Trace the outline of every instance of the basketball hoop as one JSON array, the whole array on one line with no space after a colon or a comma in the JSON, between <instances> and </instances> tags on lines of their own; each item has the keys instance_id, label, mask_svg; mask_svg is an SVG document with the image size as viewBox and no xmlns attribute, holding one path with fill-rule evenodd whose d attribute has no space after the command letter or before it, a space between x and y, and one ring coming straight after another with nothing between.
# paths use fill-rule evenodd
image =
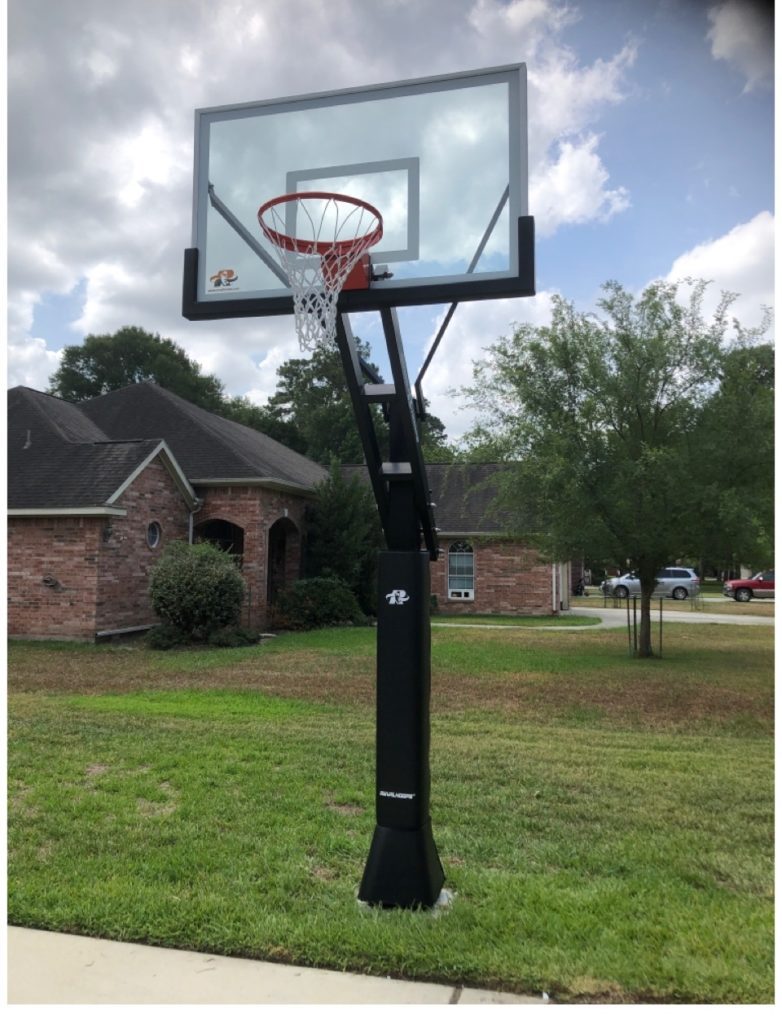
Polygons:
<instances>
[{"instance_id":1,"label":"basketball hoop","mask_svg":"<svg viewBox=\"0 0 782 1024\"><path fill-rule=\"evenodd\" d=\"M380 212L364 200L334 193L313 191L287 194L267 201L258 209L258 220L265 237L274 245L288 277L293 297L296 328L301 348L310 351L322 343L332 341L335 334L337 300L355 267L358 281L352 279L349 286L366 287L369 282L368 250L382 238L383 222Z\"/></svg>"}]
</instances>

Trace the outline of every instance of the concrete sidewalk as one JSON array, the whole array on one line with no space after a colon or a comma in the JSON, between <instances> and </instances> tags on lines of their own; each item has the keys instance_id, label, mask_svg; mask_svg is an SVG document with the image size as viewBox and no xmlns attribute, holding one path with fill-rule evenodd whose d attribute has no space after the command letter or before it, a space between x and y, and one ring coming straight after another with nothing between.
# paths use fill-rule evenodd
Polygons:
<instances>
[{"instance_id":1,"label":"concrete sidewalk","mask_svg":"<svg viewBox=\"0 0 782 1024\"><path fill-rule=\"evenodd\" d=\"M674 607L686 602L673 602L663 607L663 624L673 623L733 625L756 625L774 627L775 623L774 617L725 613L710 610L705 605L703 609L683 610ZM615 628L627 625L628 616L626 607L604 607L568 611L561 614L564 621L568 615L594 616L600 619L603 628ZM659 603L652 607L651 618L653 626L659 625ZM640 604L638 610L638 619L640 622ZM586 626L581 628L589 629L595 626Z\"/></svg>"},{"instance_id":2,"label":"concrete sidewalk","mask_svg":"<svg viewBox=\"0 0 782 1024\"><path fill-rule=\"evenodd\" d=\"M467 620L448 622L432 620L432 628L461 629L467 628L489 630L528 630L552 632L559 631L593 631L600 628L613 629L627 626L627 609L620 607L589 607L581 609L570 609L560 613L561 625L542 625L482 624L472 623ZM712 612L707 609L683 611L673 610L666 606L663 612L663 623L676 623L764 626L775 627L775 617ZM589 617L595 620L590 624L567 624L568 617ZM652 624L656 627L659 623L659 606L655 606L652 611ZM640 620L640 608L638 614Z\"/></svg>"},{"instance_id":3,"label":"concrete sidewalk","mask_svg":"<svg viewBox=\"0 0 782 1024\"><path fill-rule=\"evenodd\" d=\"M181 951L15 927L8 927L8 1004L276 1004L483 1004L518 1003L545 1005L546 999L436 984L420 983L270 963L195 952Z\"/></svg>"}]
</instances>

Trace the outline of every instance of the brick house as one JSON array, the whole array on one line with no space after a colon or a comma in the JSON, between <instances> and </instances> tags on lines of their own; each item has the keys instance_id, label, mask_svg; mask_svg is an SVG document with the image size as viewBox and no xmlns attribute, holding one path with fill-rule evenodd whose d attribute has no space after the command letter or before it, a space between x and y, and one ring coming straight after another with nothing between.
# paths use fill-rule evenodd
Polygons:
<instances>
[{"instance_id":1,"label":"brick house","mask_svg":"<svg viewBox=\"0 0 782 1024\"><path fill-rule=\"evenodd\" d=\"M156 621L148 599L148 573L166 543L173 539L210 539L235 554L246 583L245 623L264 626L267 608L279 589L300 576L305 503L326 472L319 466L260 433L209 413L152 383L140 383L76 405L21 386L8 393L8 628L11 635L89 639L147 627Z\"/></svg>"},{"instance_id":2,"label":"brick house","mask_svg":"<svg viewBox=\"0 0 782 1024\"><path fill-rule=\"evenodd\" d=\"M432 588L439 610L451 614L527 614L550 615L568 607L570 594L569 569L566 563L553 563L540 559L535 551L509 534L507 519L496 505L497 490L496 481L503 468L500 464L429 464L427 473L434 501L441 557L431 565Z\"/></svg>"},{"instance_id":3,"label":"brick house","mask_svg":"<svg viewBox=\"0 0 782 1024\"><path fill-rule=\"evenodd\" d=\"M551 615L569 607L570 573L568 564L548 562L539 558L535 551L509 533L508 519L497 505L497 477L503 470L503 465L466 463L430 464L425 468L434 504L440 551L440 558L431 564L431 588L436 609L447 614L522 614ZM365 467L351 466L344 469L346 473L357 474L369 482Z\"/></svg>"},{"instance_id":4,"label":"brick house","mask_svg":"<svg viewBox=\"0 0 782 1024\"><path fill-rule=\"evenodd\" d=\"M202 409L147 381L75 405L21 386L8 392L8 625L9 635L92 639L148 628L155 620L148 598L148 574L170 539L209 540L234 553L247 585L243 622L262 627L277 591L301 575L305 511L316 487L327 475L324 468L258 432ZM432 567L432 588L442 612L555 613L568 602L564 567L541 563L530 550L504 535L500 514L491 511L493 466L428 466L443 555Z\"/></svg>"},{"instance_id":5,"label":"brick house","mask_svg":"<svg viewBox=\"0 0 782 1024\"><path fill-rule=\"evenodd\" d=\"M156 439L113 441L76 406L20 386L8 394L8 630L11 635L92 639L107 632L133 628L153 621L146 592L146 576L163 539L187 538L189 517L197 504L195 493L165 441Z\"/></svg>"}]
</instances>

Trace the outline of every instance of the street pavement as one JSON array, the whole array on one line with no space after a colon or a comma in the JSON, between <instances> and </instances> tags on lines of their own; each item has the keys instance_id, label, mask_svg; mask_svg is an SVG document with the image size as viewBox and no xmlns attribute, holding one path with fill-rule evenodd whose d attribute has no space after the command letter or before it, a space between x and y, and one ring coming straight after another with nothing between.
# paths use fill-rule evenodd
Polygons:
<instances>
[{"instance_id":1,"label":"street pavement","mask_svg":"<svg viewBox=\"0 0 782 1024\"><path fill-rule=\"evenodd\" d=\"M560 613L560 625L525 626L509 624L484 624L470 623L467 619L445 622L439 619L432 619L432 627L443 628L521 629L553 631L560 630L593 630L597 628L613 629L627 626L628 616L627 606L593 606L575 607ZM774 616L768 616L722 612L710 609L710 604L726 604L725 599L705 599L703 604L693 608L684 602L663 601L663 623L679 623L774 626L775 622ZM593 624L584 625L566 622L569 617L591 617L595 620ZM652 609L652 622L656 625L659 621L659 602L654 602ZM640 606L637 613L640 620ZM630 613L632 619L632 607Z\"/></svg>"}]
</instances>

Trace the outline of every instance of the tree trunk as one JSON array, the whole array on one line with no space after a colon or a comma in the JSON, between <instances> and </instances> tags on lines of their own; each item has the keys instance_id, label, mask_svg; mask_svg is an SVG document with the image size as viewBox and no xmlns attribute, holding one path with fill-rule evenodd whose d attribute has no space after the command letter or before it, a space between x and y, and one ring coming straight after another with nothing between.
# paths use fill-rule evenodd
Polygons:
<instances>
[{"instance_id":1,"label":"tree trunk","mask_svg":"<svg viewBox=\"0 0 782 1024\"><path fill-rule=\"evenodd\" d=\"M652 596L657 581L653 578L650 583L641 580L641 610L637 657L648 658L653 657L651 625L651 604Z\"/></svg>"}]
</instances>

